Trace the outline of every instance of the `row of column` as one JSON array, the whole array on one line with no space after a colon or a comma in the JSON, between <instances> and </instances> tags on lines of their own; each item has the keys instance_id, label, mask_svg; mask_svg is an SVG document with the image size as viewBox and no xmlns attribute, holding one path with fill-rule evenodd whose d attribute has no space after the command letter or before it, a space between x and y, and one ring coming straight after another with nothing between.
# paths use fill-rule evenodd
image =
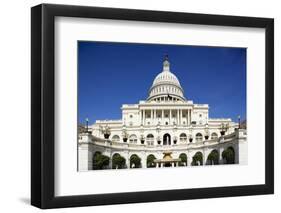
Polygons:
<instances>
[{"instance_id":1,"label":"row of column","mask_svg":"<svg viewBox=\"0 0 281 213\"><path fill-rule=\"evenodd\" d=\"M190 125L191 123L191 113L192 115L191 109L185 109L169 110L161 109L163 110L155 109L142 109L144 110L140 110L140 112L141 124L144 125L146 124L146 111L150 111L150 120L154 122L157 121L158 121L157 115L157 111L161 111L161 117L162 125L164 121L163 121L165 117L164 116L164 111L169 111L169 117L168 115L169 123L170 125L172 121L172 111L177 111L176 120L176 124L183 124L182 119L183 121L183 111L186 111L186 115L187 121L186 125ZM158 123L150 123L155 125Z\"/></svg>"},{"instance_id":2,"label":"row of column","mask_svg":"<svg viewBox=\"0 0 281 213\"><path fill-rule=\"evenodd\" d=\"M165 167L165 163L163 162L157 162L156 164L156 168L161 168ZM178 167L179 166L179 162L171 162L170 165L171 163L171 167Z\"/></svg>"},{"instance_id":3,"label":"row of column","mask_svg":"<svg viewBox=\"0 0 281 213\"><path fill-rule=\"evenodd\" d=\"M93 159L92 161L93 152L91 152L87 149L82 149L81 151L79 146L79 171L85 171L90 170L92 169L92 165ZM211 150L207 151L203 149L203 150L199 151L202 153L202 165L206 165L208 156L211 152ZM193 156L197 153L193 153L193 155L189 154L191 153L186 153L187 157L187 162L183 165L186 166L192 166L191 163L193 159ZM127 153L122 155L126 160L126 165L127 169L130 169L130 163L129 152ZM220 149L216 149L219 153L219 164L224 164L223 158L222 157L222 153L224 149L225 148L218 148ZM146 162L147 158L147 156L143 156L145 157L141 157L141 168L147 168ZM156 162L155 165L156 168L160 168L165 167L165 163L170 163L168 162ZM179 162L169 162L171 163L171 167L179 167ZM239 154L236 150L235 155L235 163L238 163ZM111 152L110 157L110 161L109 168L112 168L112 158L113 156ZM200 165L199 161L198 163L197 161L198 165ZM85 153L81 152L85 151Z\"/></svg>"}]
</instances>

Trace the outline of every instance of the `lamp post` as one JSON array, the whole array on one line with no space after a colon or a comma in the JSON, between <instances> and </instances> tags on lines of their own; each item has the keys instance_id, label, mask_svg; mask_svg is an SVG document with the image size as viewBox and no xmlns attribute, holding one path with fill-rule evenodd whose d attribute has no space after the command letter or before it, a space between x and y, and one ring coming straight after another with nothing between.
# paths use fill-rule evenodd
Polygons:
<instances>
[{"instance_id":1,"label":"lamp post","mask_svg":"<svg viewBox=\"0 0 281 213\"><path fill-rule=\"evenodd\" d=\"M128 138L128 135L126 129L123 129L123 133L122 134L123 138L123 142L127 142Z\"/></svg>"},{"instance_id":2,"label":"lamp post","mask_svg":"<svg viewBox=\"0 0 281 213\"><path fill-rule=\"evenodd\" d=\"M227 131L228 131L229 127L229 123L222 123L220 129L221 129L220 134L221 132L221 136L224 136Z\"/></svg>"},{"instance_id":3,"label":"lamp post","mask_svg":"<svg viewBox=\"0 0 281 213\"><path fill-rule=\"evenodd\" d=\"M193 138L191 134L189 136L189 142L191 143L193 140Z\"/></svg>"},{"instance_id":4,"label":"lamp post","mask_svg":"<svg viewBox=\"0 0 281 213\"><path fill-rule=\"evenodd\" d=\"M90 119L86 118L86 133L88 133L88 124L89 120Z\"/></svg>"},{"instance_id":5,"label":"lamp post","mask_svg":"<svg viewBox=\"0 0 281 213\"><path fill-rule=\"evenodd\" d=\"M241 122L240 118L241 120L240 115L238 115L238 125L239 123L238 129L242 128L241 127L241 123L240 120Z\"/></svg>"},{"instance_id":6,"label":"lamp post","mask_svg":"<svg viewBox=\"0 0 281 213\"><path fill-rule=\"evenodd\" d=\"M209 133L208 124L206 124L205 131L205 137L204 135L206 141L207 140L209 139Z\"/></svg>"},{"instance_id":7,"label":"lamp post","mask_svg":"<svg viewBox=\"0 0 281 213\"><path fill-rule=\"evenodd\" d=\"M145 140L143 135L141 135L140 138L141 144L144 144Z\"/></svg>"},{"instance_id":8,"label":"lamp post","mask_svg":"<svg viewBox=\"0 0 281 213\"><path fill-rule=\"evenodd\" d=\"M109 139L109 137L111 133L110 129L107 124L103 129L104 138L107 139Z\"/></svg>"},{"instance_id":9,"label":"lamp post","mask_svg":"<svg viewBox=\"0 0 281 213\"><path fill-rule=\"evenodd\" d=\"M173 141L174 144L178 143L177 142L177 138L178 137L174 136Z\"/></svg>"}]
</instances>

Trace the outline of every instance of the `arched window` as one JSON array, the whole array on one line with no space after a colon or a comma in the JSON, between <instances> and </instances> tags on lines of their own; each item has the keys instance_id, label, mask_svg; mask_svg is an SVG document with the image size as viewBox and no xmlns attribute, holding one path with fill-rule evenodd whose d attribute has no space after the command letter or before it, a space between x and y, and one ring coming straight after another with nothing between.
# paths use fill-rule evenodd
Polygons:
<instances>
[{"instance_id":1,"label":"arched window","mask_svg":"<svg viewBox=\"0 0 281 213\"><path fill-rule=\"evenodd\" d=\"M196 136L196 142L202 142L203 141L203 137L201 133L197 133Z\"/></svg>"},{"instance_id":2,"label":"arched window","mask_svg":"<svg viewBox=\"0 0 281 213\"><path fill-rule=\"evenodd\" d=\"M171 145L171 138L170 134L166 133L165 135L164 133L163 140L163 145Z\"/></svg>"},{"instance_id":3,"label":"arched window","mask_svg":"<svg viewBox=\"0 0 281 213\"><path fill-rule=\"evenodd\" d=\"M181 133L180 136L180 142L183 143L187 142L187 135L185 133Z\"/></svg>"},{"instance_id":4,"label":"arched window","mask_svg":"<svg viewBox=\"0 0 281 213\"><path fill-rule=\"evenodd\" d=\"M118 135L114 135L112 138L112 141L115 142L119 142L120 141L120 137Z\"/></svg>"},{"instance_id":5,"label":"arched window","mask_svg":"<svg viewBox=\"0 0 281 213\"><path fill-rule=\"evenodd\" d=\"M154 143L154 136L152 134L148 134L146 140L147 141L147 145L153 145Z\"/></svg>"},{"instance_id":6,"label":"arched window","mask_svg":"<svg viewBox=\"0 0 281 213\"><path fill-rule=\"evenodd\" d=\"M137 143L137 136L134 134L132 134L129 138L129 142L132 143Z\"/></svg>"},{"instance_id":7,"label":"arched window","mask_svg":"<svg viewBox=\"0 0 281 213\"><path fill-rule=\"evenodd\" d=\"M211 139L214 140L218 138L218 134L214 132L214 133L211 134Z\"/></svg>"}]
</instances>

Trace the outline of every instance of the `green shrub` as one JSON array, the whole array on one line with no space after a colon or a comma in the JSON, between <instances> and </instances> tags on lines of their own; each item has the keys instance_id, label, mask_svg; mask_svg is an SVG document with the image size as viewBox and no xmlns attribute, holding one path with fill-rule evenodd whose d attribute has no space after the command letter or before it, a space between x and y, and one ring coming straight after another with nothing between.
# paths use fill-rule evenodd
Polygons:
<instances>
[{"instance_id":1,"label":"green shrub","mask_svg":"<svg viewBox=\"0 0 281 213\"><path fill-rule=\"evenodd\" d=\"M138 155L134 154L130 157L130 168L132 168L134 164L134 168L140 168L141 166L141 159Z\"/></svg>"},{"instance_id":2,"label":"green shrub","mask_svg":"<svg viewBox=\"0 0 281 213\"><path fill-rule=\"evenodd\" d=\"M215 164L215 165L219 164L219 154L217 150L213 150L208 156L207 160L211 163L208 164Z\"/></svg>"},{"instance_id":3,"label":"green shrub","mask_svg":"<svg viewBox=\"0 0 281 213\"><path fill-rule=\"evenodd\" d=\"M115 169L121 169L125 168L126 160L126 159L119 154L114 154L112 158L112 168Z\"/></svg>"},{"instance_id":4,"label":"green shrub","mask_svg":"<svg viewBox=\"0 0 281 213\"><path fill-rule=\"evenodd\" d=\"M198 162L200 162L200 165L203 165L203 156L201 152L197 152L193 157L193 160L191 164L193 166L198 166Z\"/></svg>"},{"instance_id":5,"label":"green shrub","mask_svg":"<svg viewBox=\"0 0 281 213\"><path fill-rule=\"evenodd\" d=\"M110 159L109 157L104 155L99 152L96 152L93 159L93 169L95 170L99 170L103 169L109 165Z\"/></svg>"},{"instance_id":6,"label":"green shrub","mask_svg":"<svg viewBox=\"0 0 281 213\"><path fill-rule=\"evenodd\" d=\"M156 167L156 163L154 163L154 161L156 158L154 155L150 154L147 158L147 163L146 161L147 165L147 168L151 168Z\"/></svg>"},{"instance_id":7,"label":"green shrub","mask_svg":"<svg viewBox=\"0 0 281 213\"><path fill-rule=\"evenodd\" d=\"M180 161L179 166L182 166L187 165L187 155L185 153L181 153L179 156L179 158L181 159L181 163Z\"/></svg>"},{"instance_id":8,"label":"green shrub","mask_svg":"<svg viewBox=\"0 0 281 213\"><path fill-rule=\"evenodd\" d=\"M223 158L226 162L226 164L234 164L235 162L235 155L234 151L232 147L231 147L227 148L227 149L223 151L222 156Z\"/></svg>"}]
</instances>

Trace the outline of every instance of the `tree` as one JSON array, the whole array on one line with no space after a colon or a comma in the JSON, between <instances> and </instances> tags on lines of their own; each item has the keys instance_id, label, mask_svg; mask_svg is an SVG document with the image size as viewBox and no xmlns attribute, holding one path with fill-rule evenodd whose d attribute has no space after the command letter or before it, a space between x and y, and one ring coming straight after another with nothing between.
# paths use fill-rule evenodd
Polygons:
<instances>
[{"instance_id":1,"label":"tree","mask_svg":"<svg viewBox=\"0 0 281 213\"><path fill-rule=\"evenodd\" d=\"M209 154L207 159L209 163L207 163L211 165L215 165L219 164L219 154L217 150L211 150L213 151Z\"/></svg>"},{"instance_id":2,"label":"tree","mask_svg":"<svg viewBox=\"0 0 281 213\"><path fill-rule=\"evenodd\" d=\"M226 163L227 164L234 164L235 162L235 153L233 148L232 147L228 147L227 149L223 151L222 156Z\"/></svg>"},{"instance_id":3,"label":"tree","mask_svg":"<svg viewBox=\"0 0 281 213\"><path fill-rule=\"evenodd\" d=\"M200 162L200 165L203 165L203 154L200 152L198 152L193 156L193 160L191 164L193 166L198 166L198 162Z\"/></svg>"},{"instance_id":4,"label":"tree","mask_svg":"<svg viewBox=\"0 0 281 213\"><path fill-rule=\"evenodd\" d=\"M130 168L141 168L141 159L138 155L134 154L130 157Z\"/></svg>"},{"instance_id":5,"label":"tree","mask_svg":"<svg viewBox=\"0 0 281 213\"><path fill-rule=\"evenodd\" d=\"M123 157L118 153L117 153L113 155L112 160L112 168L117 169L121 169L125 168L126 159Z\"/></svg>"},{"instance_id":6,"label":"tree","mask_svg":"<svg viewBox=\"0 0 281 213\"><path fill-rule=\"evenodd\" d=\"M110 158L109 157L104 155L99 152L97 152L94 154L93 161L93 169L95 170L99 170L103 169L109 165Z\"/></svg>"},{"instance_id":7,"label":"tree","mask_svg":"<svg viewBox=\"0 0 281 213\"><path fill-rule=\"evenodd\" d=\"M183 166L187 165L187 155L185 153L181 153L179 156L179 157L181 160L182 161L178 164L181 166Z\"/></svg>"},{"instance_id":8,"label":"tree","mask_svg":"<svg viewBox=\"0 0 281 213\"><path fill-rule=\"evenodd\" d=\"M84 125L82 124L78 124L78 132L79 134L87 132L86 131L86 129Z\"/></svg>"},{"instance_id":9,"label":"tree","mask_svg":"<svg viewBox=\"0 0 281 213\"><path fill-rule=\"evenodd\" d=\"M150 154L147 158L147 163L146 161L147 165L147 168L151 168L156 167L156 163L155 165L154 160L157 158L152 154Z\"/></svg>"}]
</instances>

